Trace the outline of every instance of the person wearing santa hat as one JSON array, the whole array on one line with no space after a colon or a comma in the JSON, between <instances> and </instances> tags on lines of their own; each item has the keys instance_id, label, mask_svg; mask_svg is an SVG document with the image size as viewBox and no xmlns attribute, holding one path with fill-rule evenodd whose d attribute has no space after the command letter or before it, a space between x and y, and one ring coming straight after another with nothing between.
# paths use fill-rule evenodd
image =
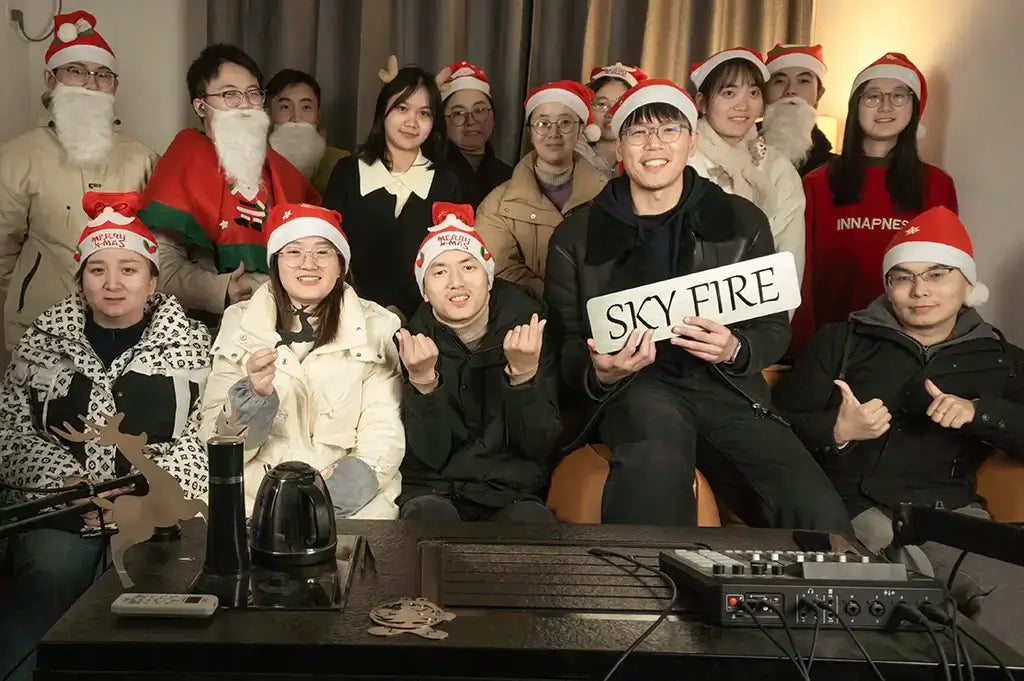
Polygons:
<instances>
[{"instance_id":1,"label":"person wearing santa hat","mask_svg":"<svg viewBox=\"0 0 1024 681\"><path fill-rule=\"evenodd\" d=\"M765 89L767 104L760 129L767 144L778 149L795 165L801 177L833 158L831 143L816 125L818 103L825 90L823 82L827 69L823 59L821 45L806 46L777 44L768 54L766 64L770 77Z\"/></svg>"},{"instance_id":2,"label":"person wearing santa hat","mask_svg":"<svg viewBox=\"0 0 1024 681\"><path fill-rule=\"evenodd\" d=\"M271 147L287 159L309 179L319 194L324 193L332 171L339 160L349 155L349 151L327 145L326 132L322 126L321 91L318 81L307 73L294 69L282 69L268 81L265 98L271 120L272 129L268 141Z\"/></svg>"},{"instance_id":3,"label":"person wearing santa hat","mask_svg":"<svg viewBox=\"0 0 1024 681\"><path fill-rule=\"evenodd\" d=\"M697 125L699 136L697 151L690 163L701 176L708 178L729 192L750 200L768 216L776 251L787 251L793 254L799 277L803 276L805 251L804 216L805 201L800 177L790 160L779 150L767 144L758 133L755 123L764 111L764 92L769 73L759 52L738 47L719 52L692 66L690 75L697 90L696 101L701 117Z\"/></svg>"},{"instance_id":4,"label":"person wearing santa hat","mask_svg":"<svg viewBox=\"0 0 1024 681\"><path fill-rule=\"evenodd\" d=\"M889 52L868 66L856 78L851 90L841 156L804 177L808 258L803 301L794 318L792 356L797 357L818 327L845 320L850 313L864 308L884 291L876 275L889 239L920 211L941 205L958 212L957 194L951 177L935 166L919 160L917 143L928 94L926 77L904 54Z\"/></svg>"},{"instance_id":5,"label":"person wearing santa hat","mask_svg":"<svg viewBox=\"0 0 1024 681\"><path fill-rule=\"evenodd\" d=\"M633 330L624 347L614 354L597 353L585 305L596 297L773 254L769 220L753 203L724 191L686 163L697 146L697 106L684 90L669 80L649 79L628 90L609 111L625 174L612 180L590 205L575 212L556 230L549 247L546 293L553 335L560 345L563 400L590 413L587 428L573 443L584 442L592 425L611 450L610 470L602 497L602 521L613 524L695 525L697 505L692 493L699 437L710 441L722 458L709 457L700 467L710 481L736 478L725 470L733 467L748 484L728 484L729 491L743 489L744 497L728 500L751 524L814 529L846 530L850 526L840 500L801 442L766 405L770 403L762 370L779 359L788 341L787 316L782 312L727 326L697 316L678 319L671 338L655 343L651 331Z\"/></svg>"},{"instance_id":6,"label":"person wearing santa hat","mask_svg":"<svg viewBox=\"0 0 1024 681\"><path fill-rule=\"evenodd\" d=\"M823 326L776 393L776 402L833 481L848 509L857 538L872 552L888 551L892 558L905 561L916 571L946 580L959 551L933 543L897 550L893 546L892 513L902 503L916 503L989 519L975 492L974 477L979 465L995 448L1016 459L1024 458L1024 350L1007 342L976 310L990 295L980 278L971 239L955 212L938 205L912 218L891 238L875 276L883 282L885 293L845 321ZM1019 625L1019 598L1021 579L1010 565L984 558L972 558L963 563L951 590L962 611L977 618L986 629L1018 648L1024 648L1024 634Z\"/></svg>"},{"instance_id":7,"label":"person wearing santa hat","mask_svg":"<svg viewBox=\"0 0 1024 681\"><path fill-rule=\"evenodd\" d=\"M78 228L87 219L80 206L83 188L100 188L110 192L142 191L159 156L143 144L120 133L113 102L118 88L117 65L113 51L96 29L97 19L86 11L77 11L54 16L54 37L45 54L43 109L31 130L0 146L0 300L4 304L3 327L6 349L13 350L24 332L40 314L74 290L74 264L71 258L77 244Z\"/></svg>"},{"instance_id":8,"label":"person wearing santa hat","mask_svg":"<svg viewBox=\"0 0 1024 681\"><path fill-rule=\"evenodd\" d=\"M37 499L29 490L49 493L85 482L100 484L129 474L131 466L114 447L76 439L88 421L102 422L114 414L123 413L122 433L146 433L148 455L178 480L188 498L205 497L208 485L205 446L199 437L200 391L210 370L210 335L201 323L188 319L176 298L156 292L160 264L155 237L137 216L139 194L87 192L79 201L87 219L71 258L78 289L42 313L18 342L0 394L0 485L16 487L19 498ZM94 510L43 529L31 529L14 537L9 547L14 576L0 601L0 678L31 679L34 665L32 651L44 634L94 581L105 549L104 526L111 521L110 512Z\"/></svg>"},{"instance_id":9,"label":"person wearing santa hat","mask_svg":"<svg viewBox=\"0 0 1024 681\"><path fill-rule=\"evenodd\" d=\"M490 139L494 131L494 109L489 81L483 69L464 60L446 66L437 76L444 106L449 144L447 148L446 161L449 168L457 177L465 199L476 208L490 192L512 176L512 167L496 157Z\"/></svg>"},{"instance_id":10,"label":"person wearing santa hat","mask_svg":"<svg viewBox=\"0 0 1024 681\"><path fill-rule=\"evenodd\" d=\"M617 138L611 133L610 120L607 111L623 93L648 77L639 67L622 65L621 61L611 65L595 67L591 72L587 87L594 92L591 108L595 124L601 129L601 137L595 142L591 143L582 138L577 145L577 151L609 179L616 177L619 173L618 160L616 156Z\"/></svg>"},{"instance_id":11,"label":"person wearing santa hat","mask_svg":"<svg viewBox=\"0 0 1024 681\"><path fill-rule=\"evenodd\" d=\"M186 77L192 108L202 124L202 131L188 126L175 136L143 191L141 217L155 232L162 252L161 290L174 295L196 316L215 327L226 306L248 298L268 277L263 226L269 209L278 203L299 202L320 203L320 196L299 170L266 142L270 119L263 107L265 99L262 75L254 60L237 46L223 44L208 45L191 64Z\"/></svg>"},{"instance_id":12,"label":"person wearing santa hat","mask_svg":"<svg viewBox=\"0 0 1024 681\"><path fill-rule=\"evenodd\" d=\"M608 181L593 165L586 161L574 150L581 136L589 141L598 141L601 131L594 123L591 109L592 91L576 81L556 81L537 87L528 94L525 103L526 124L533 149L514 168L512 178L495 189L478 208L477 228L495 258L497 276L529 287L539 293L543 292L548 241L566 215L593 199Z\"/></svg>"},{"instance_id":13,"label":"person wearing santa hat","mask_svg":"<svg viewBox=\"0 0 1024 681\"><path fill-rule=\"evenodd\" d=\"M401 376L393 337L400 324L397 315L359 296L346 279L354 257L338 212L313 205L282 203L271 208L265 225L268 280L249 299L228 307L212 349L213 369L204 391L203 436L245 434L244 486L246 514L251 514L265 469L287 461L302 461L323 472L337 516L384 519L397 517L395 501L402 487L399 467L405 450L400 412Z\"/></svg>"},{"instance_id":14,"label":"person wearing santa hat","mask_svg":"<svg viewBox=\"0 0 1024 681\"><path fill-rule=\"evenodd\" d=\"M537 295L524 287L495 278L495 262L474 227L473 210L469 204L434 203L432 224L413 267L425 301L396 339L407 379L402 402L407 452L402 464L403 489L399 501L401 518L437 521L486 520L501 522L555 522L541 496L548 484L547 461L562 430L558 401L558 373L553 341L544 339L545 307Z\"/></svg>"}]
</instances>

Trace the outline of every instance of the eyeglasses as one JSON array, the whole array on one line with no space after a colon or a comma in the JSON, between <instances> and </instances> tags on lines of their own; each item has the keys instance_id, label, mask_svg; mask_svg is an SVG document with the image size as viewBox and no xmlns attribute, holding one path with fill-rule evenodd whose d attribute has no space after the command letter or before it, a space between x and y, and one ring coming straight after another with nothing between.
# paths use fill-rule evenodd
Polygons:
<instances>
[{"instance_id":1,"label":"eyeglasses","mask_svg":"<svg viewBox=\"0 0 1024 681\"><path fill-rule=\"evenodd\" d=\"M301 266L305 263L307 254L311 257L315 265L322 268L328 266L337 260L339 253L336 249L324 246L308 251L295 248L287 248L281 251L279 255L280 262L287 267L292 268L297 268Z\"/></svg>"},{"instance_id":2,"label":"eyeglasses","mask_svg":"<svg viewBox=\"0 0 1024 681\"><path fill-rule=\"evenodd\" d=\"M111 70L92 71L82 66L75 64L61 66L51 71L61 84L72 86L85 86L90 77L94 78L97 86L102 91L112 91L117 84L119 76Z\"/></svg>"},{"instance_id":3,"label":"eyeglasses","mask_svg":"<svg viewBox=\"0 0 1024 681\"><path fill-rule=\"evenodd\" d=\"M680 139L684 131L690 131L685 125L680 123L664 123L653 129L642 126L637 126L629 128L622 133L622 137L632 146L644 146L648 144L652 135L657 137L661 142L668 144L674 143Z\"/></svg>"},{"instance_id":4,"label":"eyeglasses","mask_svg":"<svg viewBox=\"0 0 1024 681\"><path fill-rule=\"evenodd\" d=\"M472 109L471 111L456 111L451 113L446 116L450 124L455 127L461 127L467 124L471 115L474 121L478 123L483 123L487 121L492 111L492 107L481 106Z\"/></svg>"},{"instance_id":5,"label":"eyeglasses","mask_svg":"<svg viewBox=\"0 0 1024 681\"><path fill-rule=\"evenodd\" d=\"M571 133L581 122L577 120L566 119L562 119L557 121L540 120L529 124L528 127L537 135L541 137L547 137L554 133L555 130L564 135Z\"/></svg>"},{"instance_id":6,"label":"eyeglasses","mask_svg":"<svg viewBox=\"0 0 1024 681\"><path fill-rule=\"evenodd\" d=\"M231 108L238 108L242 106L243 102L247 100L250 105L256 107L262 106L265 100L265 91L257 88L252 88L244 92L237 90L229 90L218 93L209 93L201 96L202 99L213 97L221 97L226 107Z\"/></svg>"},{"instance_id":7,"label":"eyeglasses","mask_svg":"<svg viewBox=\"0 0 1024 681\"><path fill-rule=\"evenodd\" d=\"M591 107L592 111L599 112L605 112L612 106L613 102L608 100L602 100L596 100L591 103Z\"/></svg>"},{"instance_id":8,"label":"eyeglasses","mask_svg":"<svg viewBox=\"0 0 1024 681\"><path fill-rule=\"evenodd\" d=\"M868 108L877 108L881 105L883 100L887 99L894 108L899 108L908 104L912 98L912 93L904 91L883 92L877 91L863 93L860 97L861 103Z\"/></svg>"},{"instance_id":9,"label":"eyeglasses","mask_svg":"<svg viewBox=\"0 0 1024 681\"><path fill-rule=\"evenodd\" d=\"M957 268L947 267L941 268L934 268L918 274L903 271L887 274L885 278L887 285L891 288L910 288L919 278L923 283L930 284L938 284L944 281L952 272L957 271Z\"/></svg>"}]
</instances>

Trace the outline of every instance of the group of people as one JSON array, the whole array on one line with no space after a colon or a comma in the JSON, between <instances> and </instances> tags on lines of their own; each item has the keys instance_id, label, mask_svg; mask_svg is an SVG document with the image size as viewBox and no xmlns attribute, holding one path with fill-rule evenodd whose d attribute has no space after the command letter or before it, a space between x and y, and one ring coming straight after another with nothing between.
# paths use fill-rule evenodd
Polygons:
<instances>
[{"instance_id":1,"label":"group of people","mask_svg":"<svg viewBox=\"0 0 1024 681\"><path fill-rule=\"evenodd\" d=\"M836 156L814 122L826 72L820 46L775 46L766 60L749 48L726 49L692 68L695 93L619 63L594 69L588 83L557 80L530 91L524 103L531 150L513 167L499 160L489 142L495 124L490 85L484 71L463 60L434 73L389 62L366 141L352 155L325 144L317 80L289 68L265 82L256 62L234 45L211 45L190 65L186 83L199 126L180 131L161 158L116 130L116 58L86 11L57 16L44 74L47 90L38 126L0 148L0 272L6 343L14 352L0 396L0 483L27 495L124 476L131 467L116 448L67 436L88 421L123 413L125 432L147 433L149 452L195 498L208 492L204 440L219 433L244 437L246 506L251 511L264 470L288 460L304 460L323 472L339 517L555 522L543 500L552 468L568 442L604 441L612 452L601 510L604 522L686 526L697 521L692 485L697 464L717 489L742 489L736 509L751 525L854 532L873 551L890 549L889 512L901 501L929 502L984 518L971 477L992 446L1024 459L1024 355L974 310L986 298L949 176L918 159L916 143L928 91L924 75L903 55L890 52L860 72L851 89L843 153ZM596 351L585 306L594 297L783 251L792 252L802 279L804 303L792 319L784 312L726 326L700 316L680 319L665 342L637 329L618 353ZM104 519L95 510L69 524L24 532L10 546L16 586L0 601L0 675L14 668L94 578L103 550ZM761 372L786 356L797 361L773 401ZM927 573L941 561L937 548L899 555ZM962 608L974 609L985 592L975 580L957 587ZM984 575L992 566L978 558L963 574Z\"/></svg>"}]
</instances>

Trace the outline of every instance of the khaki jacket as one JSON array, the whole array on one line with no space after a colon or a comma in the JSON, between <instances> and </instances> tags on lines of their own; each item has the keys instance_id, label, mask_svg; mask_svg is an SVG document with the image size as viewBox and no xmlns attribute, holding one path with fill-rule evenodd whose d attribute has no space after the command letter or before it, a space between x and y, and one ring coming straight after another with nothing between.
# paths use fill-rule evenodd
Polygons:
<instances>
[{"instance_id":1,"label":"khaki jacket","mask_svg":"<svg viewBox=\"0 0 1024 681\"><path fill-rule=\"evenodd\" d=\"M572 210L591 201L605 186L607 178L590 163L576 153L572 195L560 212L541 191L534 172L537 152L531 151L515 166L511 179L495 188L482 202L477 212L476 227L494 258L497 276L529 287L539 294L543 294L548 243L555 229Z\"/></svg>"},{"instance_id":2,"label":"khaki jacket","mask_svg":"<svg viewBox=\"0 0 1024 681\"><path fill-rule=\"evenodd\" d=\"M359 298L352 287L345 288L337 340L312 351L301 362L286 344L278 348L274 386L279 402L269 433L262 442L246 441L244 476L247 515L251 513L266 466L273 467L285 461L302 461L325 473L344 456L358 457L377 473L380 493L352 517L359 519L392 519L398 517L395 501L401 491L400 465L406 449L400 411L402 382L394 336L400 326L398 317L376 304ZM259 349L274 348L281 338L275 328L275 306L269 283L259 288L250 300L233 305L225 311L219 333L212 348L213 366L204 394L201 433L204 440L215 434L222 412L228 409L227 392L236 382L247 376L246 361Z\"/></svg>"},{"instance_id":3,"label":"khaki jacket","mask_svg":"<svg viewBox=\"0 0 1024 681\"><path fill-rule=\"evenodd\" d=\"M88 219L82 208L83 193L92 190L110 192L142 191L159 156L140 142L117 133L108 164L85 169L69 163L53 128L49 112L44 110L34 128L0 147L0 294L4 301L4 334L6 347L12 351L26 330L39 315L75 290L74 277L78 267L73 257L81 233Z\"/></svg>"}]
</instances>

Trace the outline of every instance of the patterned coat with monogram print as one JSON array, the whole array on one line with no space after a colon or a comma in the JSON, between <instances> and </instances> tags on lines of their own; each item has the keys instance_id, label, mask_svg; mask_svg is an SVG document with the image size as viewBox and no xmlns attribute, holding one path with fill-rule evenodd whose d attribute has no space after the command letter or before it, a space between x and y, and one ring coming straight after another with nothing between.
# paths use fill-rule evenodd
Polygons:
<instances>
[{"instance_id":1,"label":"patterned coat with monogram print","mask_svg":"<svg viewBox=\"0 0 1024 681\"><path fill-rule=\"evenodd\" d=\"M43 313L22 337L4 377L0 402L0 479L19 487L48 488L59 487L67 477L80 477L97 483L130 474L131 466L115 448L64 440L51 430L67 422L76 430L83 430L81 416L100 421L120 411L126 414L120 430L132 434L147 433L150 457L178 479L187 497L204 497L208 489L208 468L204 446L199 437L200 397L210 370L210 334L204 326L188 318L177 300L164 294L154 294L144 315L149 321L138 342L111 362L109 370L94 351L85 333L87 308L83 297L76 292Z\"/></svg>"}]
</instances>

